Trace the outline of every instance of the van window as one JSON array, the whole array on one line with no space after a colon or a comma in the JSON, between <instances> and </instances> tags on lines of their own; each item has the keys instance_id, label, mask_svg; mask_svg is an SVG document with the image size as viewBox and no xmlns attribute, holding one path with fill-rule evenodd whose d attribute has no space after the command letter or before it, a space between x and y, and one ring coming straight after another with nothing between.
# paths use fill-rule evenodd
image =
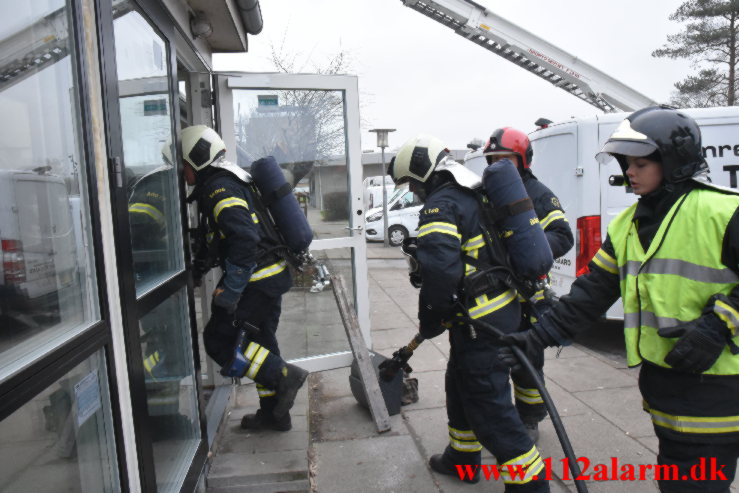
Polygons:
<instances>
[{"instance_id":1,"label":"van window","mask_svg":"<svg viewBox=\"0 0 739 493\"><path fill-rule=\"evenodd\" d=\"M85 134L79 120L77 68L74 38L69 27L71 1L53 0L34 2L14 2L0 0L0 41L10 51L3 54L2 77L0 81L0 146L3 150L0 156L0 332L0 382L86 329L99 319L98 290L95 276L85 163L79 136ZM60 489L75 489L71 485L59 484Z\"/></svg>"}]
</instances>

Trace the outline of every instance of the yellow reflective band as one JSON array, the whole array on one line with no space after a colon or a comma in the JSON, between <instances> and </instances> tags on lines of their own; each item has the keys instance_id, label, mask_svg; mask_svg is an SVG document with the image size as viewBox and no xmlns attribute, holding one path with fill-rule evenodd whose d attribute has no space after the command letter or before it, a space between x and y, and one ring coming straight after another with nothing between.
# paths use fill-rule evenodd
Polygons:
<instances>
[{"instance_id":1,"label":"yellow reflective band","mask_svg":"<svg viewBox=\"0 0 739 493\"><path fill-rule=\"evenodd\" d=\"M465 275L469 275L477 270L474 266L465 263ZM480 249L476 249L468 252L468 255L475 259L479 258Z\"/></svg>"},{"instance_id":2,"label":"yellow reflective band","mask_svg":"<svg viewBox=\"0 0 739 493\"><path fill-rule=\"evenodd\" d=\"M244 353L245 358L250 361L251 361L257 351L261 346L256 343L252 342L250 342L245 352Z\"/></svg>"},{"instance_id":3,"label":"yellow reflective band","mask_svg":"<svg viewBox=\"0 0 739 493\"><path fill-rule=\"evenodd\" d=\"M453 449L462 452L476 452L481 450L482 446L477 440L476 436L472 430L459 430L452 427L448 426L450 445Z\"/></svg>"},{"instance_id":4,"label":"yellow reflective band","mask_svg":"<svg viewBox=\"0 0 739 493\"><path fill-rule=\"evenodd\" d=\"M737 327L739 327L739 313L731 306L720 300L716 300L714 306L714 312L720 319L724 321L733 334L735 332Z\"/></svg>"},{"instance_id":5,"label":"yellow reflective band","mask_svg":"<svg viewBox=\"0 0 739 493\"><path fill-rule=\"evenodd\" d=\"M458 232L457 226L455 224L446 222L431 222L420 227L418 237L419 238L432 233L441 233L456 237L460 242L462 237Z\"/></svg>"},{"instance_id":6,"label":"yellow reflective band","mask_svg":"<svg viewBox=\"0 0 739 493\"><path fill-rule=\"evenodd\" d=\"M538 290L540 291L535 292L534 296L531 299L532 301L537 302L543 300L545 296L544 295L544 291L542 290Z\"/></svg>"},{"instance_id":7,"label":"yellow reflective band","mask_svg":"<svg viewBox=\"0 0 739 493\"><path fill-rule=\"evenodd\" d=\"M276 391L273 389L268 388L260 384L256 384L256 387L259 398L271 397L272 396L276 395Z\"/></svg>"},{"instance_id":8,"label":"yellow reflective band","mask_svg":"<svg viewBox=\"0 0 739 493\"><path fill-rule=\"evenodd\" d=\"M259 222L259 220L255 212L251 214L252 220L255 224L258 224Z\"/></svg>"},{"instance_id":9,"label":"yellow reflective band","mask_svg":"<svg viewBox=\"0 0 739 493\"><path fill-rule=\"evenodd\" d=\"M160 210L153 206L149 204L141 203L134 203L128 206L128 213L137 213L144 214L150 217L158 224L162 226L165 224L165 218L163 214Z\"/></svg>"},{"instance_id":10,"label":"yellow reflective band","mask_svg":"<svg viewBox=\"0 0 739 493\"><path fill-rule=\"evenodd\" d=\"M253 273L249 281L250 282L258 281L278 274L285 270L286 266L286 261L283 260L276 263L263 268Z\"/></svg>"},{"instance_id":11,"label":"yellow reflective band","mask_svg":"<svg viewBox=\"0 0 739 493\"><path fill-rule=\"evenodd\" d=\"M482 234L474 237L466 241L462 247L462 249L466 251L477 250L485 245L484 239Z\"/></svg>"},{"instance_id":12,"label":"yellow reflective band","mask_svg":"<svg viewBox=\"0 0 739 493\"><path fill-rule=\"evenodd\" d=\"M158 351L156 351L156 352L152 354L144 360L143 364L147 372L151 373L152 369L157 365L160 359L160 356Z\"/></svg>"},{"instance_id":13,"label":"yellow reflective band","mask_svg":"<svg viewBox=\"0 0 739 493\"><path fill-rule=\"evenodd\" d=\"M619 271L615 259L608 254L602 249L599 249L593 258L592 261L602 269L612 274L618 275Z\"/></svg>"},{"instance_id":14,"label":"yellow reflective band","mask_svg":"<svg viewBox=\"0 0 739 493\"><path fill-rule=\"evenodd\" d=\"M469 441L469 442L457 440L450 437L450 446L455 450L462 452L476 452L482 450L481 444L477 441Z\"/></svg>"},{"instance_id":15,"label":"yellow reflective band","mask_svg":"<svg viewBox=\"0 0 739 493\"><path fill-rule=\"evenodd\" d=\"M514 393L515 399L524 403L532 405L539 404L543 404L543 400L537 388L529 389L520 387L514 384Z\"/></svg>"},{"instance_id":16,"label":"yellow reflective band","mask_svg":"<svg viewBox=\"0 0 739 493\"><path fill-rule=\"evenodd\" d=\"M448 426L449 435L457 439L464 440L476 440L476 434L471 430L459 430L452 427Z\"/></svg>"},{"instance_id":17,"label":"yellow reflective band","mask_svg":"<svg viewBox=\"0 0 739 493\"><path fill-rule=\"evenodd\" d=\"M246 374L247 377L251 379L255 379L264 361L269 354L269 350L263 347L260 347L249 368Z\"/></svg>"},{"instance_id":18,"label":"yellow reflective band","mask_svg":"<svg viewBox=\"0 0 739 493\"><path fill-rule=\"evenodd\" d=\"M504 307L516 299L517 293L515 290L507 290L500 295L487 302L481 303L479 302L480 298L477 299L478 303L477 305L469 310L470 316L473 319L480 318L500 309Z\"/></svg>"},{"instance_id":19,"label":"yellow reflective band","mask_svg":"<svg viewBox=\"0 0 739 493\"><path fill-rule=\"evenodd\" d=\"M568 222L564 213L560 210L553 210L540 222L543 229L547 229L548 225L557 220L563 220L566 222Z\"/></svg>"},{"instance_id":20,"label":"yellow reflective band","mask_svg":"<svg viewBox=\"0 0 739 493\"><path fill-rule=\"evenodd\" d=\"M698 434L713 434L732 433L739 432L739 416L713 417L703 417L681 416L672 415L653 409L652 410L646 402L643 403L644 409L650 413L654 425L676 431L681 433Z\"/></svg>"},{"instance_id":21,"label":"yellow reflective band","mask_svg":"<svg viewBox=\"0 0 739 493\"><path fill-rule=\"evenodd\" d=\"M220 214L225 208L232 207L242 207L249 210L248 204L245 200L235 197L231 197L229 198L223 199L216 204L213 211L215 221L217 222Z\"/></svg>"},{"instance_id":22,"label":"yellow reflective band","mask_svg":"<svg viewBox=\"0 0 739 493\"><path fill-rule=\"evenodd\" d=\"M524 484L532 481L534 476L538 475L544 467L544 463L542 461L539 453L535 445L529 451L500 465L499 468L501 476L505 484Z\"/></svg>"}]
</instances>

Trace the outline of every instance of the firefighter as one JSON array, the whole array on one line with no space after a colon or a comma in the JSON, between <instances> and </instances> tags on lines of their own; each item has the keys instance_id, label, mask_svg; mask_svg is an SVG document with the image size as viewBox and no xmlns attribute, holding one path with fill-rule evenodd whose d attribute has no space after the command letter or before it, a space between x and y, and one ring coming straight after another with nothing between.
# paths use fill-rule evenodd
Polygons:
<instances>
[{"instance_id":1,"label":"firefighter","mask_svg":"<svg viewBox=\"0 0 739 493\"><path fill-rule=\"evenodd\" d=\"M639 383L645 410L650 414L659 443L658 463L678 472L683 481L659 480L662 492L727 492L735 474L739 442L739 358L735 335L739 320L739 197L735 191L712 185L707 178L707 165L702 153L700 129L694 120L678 110L663 106L645 108L628 116L612 134L597 157L602 161L615 156L631 189L641 198L610 222L605 242L589 264L590 272L575 281L570 292L526 331L504 337L508 342L521 345L527 354L537 354L544 347L568 344L577 331L602 315L619 297L623 298L626 351L629 366L641 365ZM714 457L727 480L702 480L691 476L691 467ZM510 351L501 351L503 361L514 368L518 363Z\"/></svg>"},{"instance_id":2,"label":"firefighter","mask_svg":"<svg viewBox=\"0 0 739 493\"><path fill-rule=\"evenodd\" d=\"M554 258L559 258L568 252L574 244L573 234L558 198L550 189L536 178L530 168L533 157L533 150L527 135L522 131L509 127L495 129L485 145L483 151L488 164L507 158L512 160L516 165L528 195L532 200L536 214L544 231ZM546 417L546 410L540 394L531 376L525 371L512 373L516 408L529 434L536 443L538 439L538 423ZM538 291L534 298L538 311L547 310L549 302L545 297L543 291ZM521 330L527 329L532 316L530 306L524 305ZM543 376L544 356L543 351L531 361Z\"/></svg>"},{"instance_id":3,"label":"firefighter","mask_svg":"<svg viewBox=\"0 0 739 493\"><path fill-rule=\"evenodd\" d=\"M497 359L498 343L489 335L475 332L470 326L455 319L460 310L459 300L464 294L460 288L465 277L476 269L463 261L463 255L491 264L493 260L487 248L481 223L480 202L472 188L480 186L480 177L452 159L447 149L438 139L421 135L405 143L398 152L389 172L396 184L409 183L409 188L425 202L419 221L417 254L422 282L419 297L419 331L424 338L433 338L448 329L451 348L445 380L447 405L449 444L442 454L433 455L428 464L437 473L459 477L455 465L480 465L482 446L493 452L499 465L520 466L526 474L515 478L504 472L505 492L549 492L548 483L542 479L532 479L543 469L543 463L536 447L528 435L510 398L509 370ZM520 321L520 310L516 291L499 282L471 299L465 306L472 318L484 320L505 332L516 332ZM465 477L468 482L479 482L479 470L471 477Z\"/></svg>"},{"instance_id":4,"label":"firefighter","mask_svg":"<svg viewBox=\"0 0 739 493\"><path fill-rule=\"evenodd\" d=\"M260 405L257 413L244 416L240 427L247 429L269 429L284 431L291 430L291 420L289 412L297 392L306 379L308 372L281 359L276 334L280 315L282 295L290 289L292 282L285 260L266 253L262 245L265 234L252 207L259 198L254 196L245 184L250 178L244 170L225 160L225 144L216 132L202 124L182 129L181 140L185 180L196 187L193 193L206 220L206 233L210 239L209 248L213 248L224 274L213 293L212 315L205 328L204 339L206 351L222 368L222 375L239 378L246 376L256 382ZM241 322L247 322L241 327L251 327L244 341L238 341Z\"/></svg>"}]
</instances>

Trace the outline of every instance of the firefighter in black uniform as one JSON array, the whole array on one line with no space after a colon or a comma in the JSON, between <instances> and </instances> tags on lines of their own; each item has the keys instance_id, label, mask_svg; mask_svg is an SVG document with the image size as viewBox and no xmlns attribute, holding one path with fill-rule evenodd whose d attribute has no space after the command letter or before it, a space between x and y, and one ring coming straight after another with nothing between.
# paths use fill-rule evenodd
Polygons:
<instances>
[{"instance_id":1,"label":"firefighter in black uniform","mask_svg":"<svg viewBox=\"0 0 739 493\"><path fill-rule=\"evenodd\" d=\"M245 415L240 425L246 429L270 429L285 431L291 429L290 410L296 394L308 375L307 371L286 362L281 358L275 333L279 322L282 295L290 289L292 282L285 260L263 253L264 232L254 211L255 198L245 183L251 179L245 171L224 159L225 145L216 132L202 124L183 129L181 136L185 178L189 185L196 185L195 193L201 213L205 215L210 244L223 270L223 276L213 294L212 315L205 328L204 337L206 351L222 368L222 375L240 378L245 376L255 381L260 399L260 407L256 414ZM239 340L240 327L247 327L246 340ZM239 321L250 324L240 326Z\"/></svg>"},{"instance_id":2,"label":"firefighter in black uniform","mask_svg":"<svg viewBox=\"0 0 739 493\"><path fill-rule=\"evenodd\" d=\"M417 257L419 262L422 282L419 298L419 331L424 338L433 338L448 329L451 347L445 382L447 401L449 444L443 453L431 457L430 466L435 472L459 477L455 465L480 465L482 446L488 448L496 457L498 464L523 471L519 478L503 472L506 492L549 492L548 483L542 479L533 480L543 467L543 462L535 445L528 435L510 398L509 370L497 359L498 343L486 334L474 332L470 326L454 319L460 311L459 298L464 296L462 288L463 280L476 269L463 261L465 255L490 264L493 260L486 246L485 233L482 226L478 198L472 188L480 185L480 177L454 161L440 140L427 136L419 136L403 144L392 163L389 172L397 184L408 182L410 187L425 203L419 221ZM520 322L520 308L515 290L501 284L479 293L464 302L471 318L484 320L504 332L516 332ZM478 470L473 477L467 477L465 481L478 482Z\"/></svg>"},{"instance_id":3,"label":"firefighter in black uniform","mask_svg":"<svg viewBox=\"0 0 739 493\"><path fill-rule=\"evenodd\" d=\"M550 189L536 178L530 168L533 157L533 150L527 135L521 131L507 126L493 131L483 150L488 164L507 158L512 160L516 165L528 195L532 200L536 214L545 233L554 259L559 258L568 252L574 244L573 234L558 198ZM529 434L535 442L538 438L538 424L547 414L543 401L532 377L525 370L512 373L516 406ZM550 302L545 299L543 290L533 296L538 311L546 311ZM532 317L531 308L528 304L523 306L523 322L520 330L528 329ZM544 356L543 351L531 361L543 376Z\"/></svg>"},{"instance_id":4,"label":"firefighter in black uniform","mask_svg":"<svg viewBox=\"0 0 739 493\"><path fill-rule=\"evenodd\" d=\"M665 466L659 485L662 492L727 492L735 474L739 444L739 365L736 330L739 325L739 196L735 191L714 186L707 178L707 167L702 151L700 130L694 119L670 107L649 107L631 114L612 134L597 157L602 161L615 156L622 169L627 183L640 200L611 221L605 241L588 266L591 271L574 282L570 291L527 331L505 336L506 341L521 345L527 354L536 354L542 347L568 344L577 331L602 315L621 295L624 305L624 328L628 366L640 366L639 384L645 410L650 414L659 443L658 464ZM514 367L518 364L510 350L501 351L501 360ZM708 476L697 478L690 471L700 470L702 462Z\"/></svg>"}]
</instances>

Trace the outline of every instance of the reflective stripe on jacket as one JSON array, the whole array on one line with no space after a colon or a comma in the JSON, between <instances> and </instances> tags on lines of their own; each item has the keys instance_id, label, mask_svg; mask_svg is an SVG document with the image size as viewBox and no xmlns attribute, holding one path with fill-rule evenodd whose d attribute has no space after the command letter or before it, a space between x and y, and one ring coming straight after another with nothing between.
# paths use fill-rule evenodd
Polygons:
<instances>
[{"instance_id":1,"label":"reflective stripe on jacket","mask_svg":"<svg viewBox=\"0 0 739 493\"><path fill-rule=\"evenodd\" d=\"M663 360L678 340L660 337L656 330L698 318L710 297L717 293L728 294L739 284L739 276L722 262L722 250L725 231L739 204L739 197L705 189L695 189L678 199L661 223L646 253L642 248L633 219L636 203L623 212L609 224L608 233L613 245L615 258L600 250L592 261L608 272L619 274L621 295L623 299L627 361L630 366L638 365L644 359L656 365L670 368ZM727 346L715 364L704 373L718 375L739 375L739 356L732 355Z\"/></svg>"}]
</instances>

